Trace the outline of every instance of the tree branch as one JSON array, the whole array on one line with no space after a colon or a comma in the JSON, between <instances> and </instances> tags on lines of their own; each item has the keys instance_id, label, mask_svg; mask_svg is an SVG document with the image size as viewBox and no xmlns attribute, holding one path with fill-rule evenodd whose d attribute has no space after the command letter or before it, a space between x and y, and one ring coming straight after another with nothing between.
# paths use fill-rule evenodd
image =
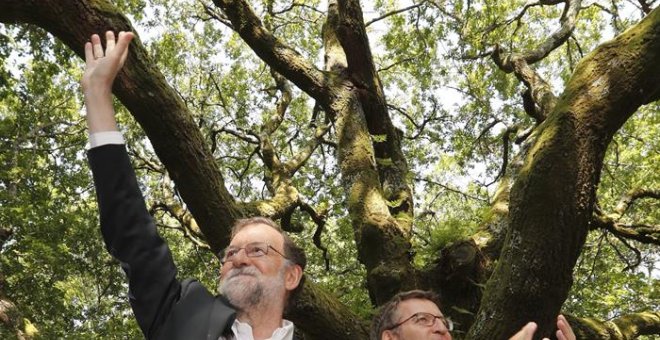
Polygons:
<instances>
[{"instance_id":1,"label":"tree branch","mask_svg":"<svg viewBox=\"0 0 660 340\"><path fill-rule=\"evenodd\" d=\"M462 196L466 198L483 202L488 202L488 200L486 199L471 195L463 192L459 190L433 180L428 179L419 177L415 177L415 181L421 181L438 186L448 191L453 192Z\"/></svg>"},{"instance_id":2,"label":"tree branch","mask_svg":"<svg viewBox=\"0 0 660 340\"><path fill-rule=\"evenodd\" d=\"M565 0L566 5L560 21L561 25L559 29L551 34L546 41L541 44L535 49L523 53L523 59L529 64L533 64L545 58L548 54L561 45L569 38L575 27L582 0Z\"/></svg>"},{"instance_id":3,"label":"tree branch","mask_svg":"<svg viewBox=\"0 0 660 340\"><path fill-rule=\"evenodd\" d=\"M615 214L610 214L609 217L616 220L620 219L632 205L636 200L645 198L649 198L660 199L660 189L647 189L635 188L637 189L632 189L625 194L621 199L614 210Z\"/></svg>"},{"instance_id":4,"label":"tree branch","mask_svg":"<svg viewBox=\"0 0 660 340\"><path fill-rule=\"evenodd\" d=\"M311 156L316 149L321 143L325 134L330 130L331 125L327 124L322 126L317 127L314 138L307 142L307 145L296 153L297 154L284 164L284 169L291 178L307 161Z\"/></svg>"},{"instance_id":5,"label":"tree branch","mask_svg":"<svg viewBox=\"0 0 660 340\"><path fill-rule=\"evenodd\" d=\"M152 217L158 210L166 213L177 221L181 227L180 228L176 228L160 223L159 226L160 226L181 231L185 237L193 242L196 246L210 250L210 246L203 240L204 236L198 226L192 215L180 205L176 204L168 204L164 202L156 202L150 207L149 212Z\"/></svg>"},{"instance_id":6,"label":"tree branch","mask_svg":"<svg viewBox=\"0 0 660 340\"><path fill-rule=\"evenodd\" d=\"M393 15L394 15L408 11L422 6L428 2L428 0L422 0L420 3L416 4L403 8L386 13L383 15L379 17L373 19L365 23L365 27L367 27L376 22L384 19Z\"/></svg>"},{"instance_id":7,"label":"tree branch","mask_svg":"<svg viewBox=\"0 0 660 340\"><path fill-rule=\"evenodd\" d=\"M282 95L277 102L276 107L276 114L270 117L266 121L262 126L260 130L260 134L264 135L272 135L281 124L292 99L292 90L285 78L271 68L271 75L275 81L276 87Z\"/></svg>"},{"instance_id":8,"label":"tree branch","mask_svg":"<svg viewBox=\"0 0 660 340\"><path fill-rule=\"evenodd\" d=\"M660 225L636 224L628 224L618 223L607 216L599 215L594 215L591 222L592 229L598 228L606 230L618 237L622 237L628 239L632 239L642 243L660 245Z\"/></svg>"},{"instance_id":9,"label":"tree branch","mask_svg":"<svg viewBox=\"0 0 660 340\"><path fill-rule=\"evenodd\" d=\"M503 58L502 51L498 44L495 48L491 57L500 69L506 72L514 72L517 78L521 81L528 87L528 91L523 93L523 101L525 104L526 112L536 120L539 125L554 108L556 102L556 98L552 91L550 84L545 81L535 70L531 68L523 55L515 54L508 54Z\"/></svg>"},{"instance_id":10,"label":"tree branch","mask_svg":"<svg viewBox=\"0 0 660 340\"><path fill-rule=\"evenodd\" d=\"M602 44L580 61L567 84L560 101L537 131L534 144L516 181L511 190L507 234L498 263L488 282L475 323L468 334L468 338L505 338L521 327L519 315L524 314L539 325L537 333L540 337L551 335L556 317L570 290L572 270L586 239L590 220L593 214L596 190L607 146L614 135L639 107L660 98L660 63L655 62L660 46L660 9L655 9L642 20L611 41ZM548 253L553 253L552 260L548 260ZM538 297L541 290L544 298Z\"/></svg>"},{"instance_id":11,"label":"tree branch","mask_svg":"<svg viewBox=\"0 0 660 340\"><path fill-rule=\"evenodd\" d=\"M487 187L495 183L506 174L506 170L508 166L509 160L509 156L510 138L511 134L517 133L518 127L516 126L512 127L508 127L502 135L502 162L500 170L491 183L486 184Z\"/></svg>"},{"instance_id":12,"label":"tree branch","mask_svg":"<svg viewBox=\"0 0 660 340\"><path fill-rule=\"evenodd\" d=\"M612 320L604 321L592 318L580 318L567 316L567 319L573 328L578 339L605 340L617 340L634 339L643 335L655 335L660 334L660 312L641 312L621 316Z\"/></svg>"},{"instance_id":13,"label":"tree branch","mask_svg":"<svg viewBox=\"0 0 660 340\"><path fill-rule=\"evenodd\" d=\"M234 29L259 57L276 71L294 83L302 90L318 101L323 102L328 92L325 75L296 51L283 43L264 27L261 21L256 15L246 0L213 0L214 4L222 9L230 20Z\"/></svg>"},{"instance_id":14,"label":"tree branch","mask_svg":"<svg viewBox=\"0 0 660 340\"><path fill-rule=\"evenodd\" d=\"M348 76L355 87L354 91L359 101L372 142L378 173L378 179L385 199L389 201L389 211L401 229L409 231L412 226L413 210L413 195L407 182L408 168L407 162L401 148L401 133L394 126L389 115L383 88L375 68L363 19L362 11L358 0L338 0L337 6L329 5L329 13L337 7L338 21L336 28L337 35L346 56L348 65Z\"/></svg>"},{"instance_id":15,"label":"tree branch","mask_svg":"<svg viewBox=\"0 0 660 340\"><path fill-rule=\"evenodd\" d=\"M322 245L321 236L325 228L327 209L322 211L318 212L310 205L306 203L301 201L299 204L300 209L306 212L314 222L317 226L313 236L313 242L316 247L321 250L325 265L325 270L328 271L330 270L330 260L328 256L328 248Z\"/></svg>"}]
</instances>

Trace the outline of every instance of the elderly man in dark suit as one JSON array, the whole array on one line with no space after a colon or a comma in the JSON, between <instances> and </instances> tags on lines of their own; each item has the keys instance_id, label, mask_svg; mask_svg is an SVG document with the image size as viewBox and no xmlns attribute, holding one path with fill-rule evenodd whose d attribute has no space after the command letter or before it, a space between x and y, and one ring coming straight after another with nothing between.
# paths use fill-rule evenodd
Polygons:
<instances>
[{"instance_id":1,"label":"elderly man in dark suit","mask_svg":"<svg viewBox=\"0 0 660 340\"><path fill-rule=\"evenodd\" d=\"M133 33L121 31L118 36L109 31L105 35L106 44L104 49L99 36L94 34L85 46L86 67L81 82L84 92L90 138L89 162L93 172L99 205L102 234L108 250L119 261L129 280L129 299L140 328L147 339L251 339L292 340L294 327L291 322L283 319L283 311L291 295L301 288L302 272L306 263L305 255L272 220L260 217L241 220L234 226L230 245L220 257L223 264L221 272L220 289L222 295L214 296L196 280L179 281L176 277L176 269L167 246L157 233L156 228L146 208L114 117L111 94L112 83L125 61Z\"/></svg>"}]
</instances>

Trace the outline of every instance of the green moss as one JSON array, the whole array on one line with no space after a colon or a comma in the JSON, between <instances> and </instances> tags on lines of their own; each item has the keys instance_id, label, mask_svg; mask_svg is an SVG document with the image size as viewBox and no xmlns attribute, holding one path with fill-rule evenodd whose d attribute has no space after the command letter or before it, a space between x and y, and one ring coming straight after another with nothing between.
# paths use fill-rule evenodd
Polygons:
<instances>
[{"instance_id":1,"label":"green moss","mask_svg":"<svg viewBox=\"0 0 660 340\"><path fill-rule=\"evenodd\" d=\"M413 220L413 215L404 211L400 211L394 215L394 217L397 221L401 221L405 222L409 224L412 224Z\"/></svg>"},{"instance_id":2,"label":"green moss","mask_svg":"<svg viewBox=\"0 0 660 340\"><path fill-rule=\"evenodd\" d=\"M403 197L395 200L387 200L386 202L387 206L392 207L390 208L395 208L400 206L404 201Z\"/></svg>"},{"instance_id":3,"label":"green moss","mask_svg":"<svg viewBox=\"0 0 660 340\"><path fill-rule=\"evenodd\" d=\"M393 165L393 162L391 158L376 158L376 163L380 166L385 166L389 167Z\"/></svg>"},{"instance_id":4,"label":"green moss","mask_svg":"<svg viewBox=\"0 0 660 340\"><path fill-rule=\"evenodd\" d=\"M379 134L377 135L371 135L372 140L375 142L379 143L386 142L387 140L387 135L385 134Z\"/></svg>"}]
</instances>

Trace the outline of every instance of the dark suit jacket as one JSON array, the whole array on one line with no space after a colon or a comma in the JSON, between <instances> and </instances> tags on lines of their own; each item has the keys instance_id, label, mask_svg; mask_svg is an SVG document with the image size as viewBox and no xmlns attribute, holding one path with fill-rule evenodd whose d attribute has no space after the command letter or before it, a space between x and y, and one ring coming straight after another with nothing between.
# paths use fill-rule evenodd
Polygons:
<instances>
[{"instance_id":1,"label":"dark suit jacket","mask_svg":"<svg viewBox=\"0 0 660 340\"><path fill-rule=\"evenodd\" d=\"M169 248L157 233L155 225L147 210L124 145L103 145L89 150L88 156L96 187L100 216L102 234L108 251L119 261L129 280L129 299L139 326L147 339L202 339L217 340L219 336L229 331L236 315L235 310L220 296L214 296L196 280L177 281L176 270Z\"/></svg>"}]
</instances>

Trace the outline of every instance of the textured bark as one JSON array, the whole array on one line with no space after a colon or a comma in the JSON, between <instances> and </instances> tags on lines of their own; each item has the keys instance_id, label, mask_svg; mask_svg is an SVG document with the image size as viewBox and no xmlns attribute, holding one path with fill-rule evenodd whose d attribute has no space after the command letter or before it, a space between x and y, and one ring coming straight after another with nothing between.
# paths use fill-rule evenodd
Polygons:
<instances>
[{"instance_id":1,"label":"textured bark","mask_svg":"<svg viewBox=\"0 0 660 340\"><path fill-rule=\"evenodd\" d=\"M454 242L440 251L438 258L428 270L422 273L420 288L440 292L441 304L441 310L455 322L455 328L454 337L460 339L459 333L463 334L467 332L474 321L475 313L478 309L482 295L483 285L489 274L490 260L473 239Z\"/></svg>"},{"instance_id":2,"label":"textured bark","mask_svg":"<svg viewBox=\"0 0 660 340\"><path fill-rule=\"evenodd\" d=\"M538 335L549 336L554 328L554 320L572 284L572 271L586 237L605 151L613 135L630 116L642 105L658 99L660 95L660 65L657 61L660 53L660 10L656 9L638 24L611 41L602 45L581 61L552 113L536 132L538 137L511 192L510 227L500 260L488 284L478 315L468 337L475 339L507 338L530 319L540 323Z\"/></svg>"},{"instance_id":3,"label":"textured bark","mask_svg":"<svg viewBox=\"0 0 660 340\"><path fill-rule=\"evenodd\" d=\"M312 285L306 285L302 292L297 298L290 311L284 315L298 326L303 329L308 340L325 339L351 339L360 340L369 338L369 322L362 319L343 306L333 295Z\"/></svg>"},{"instance_id":4,"label":"textured bark","mask_svg":"<svg viewBox=\"0 0 660 340\"><path fill-rule=\"evenodd\" d=\"M374 153L361 104L354 92L355 88L348 81L335 87L334 99L330 108L333 115L337 117L336 125L338 144L338 163L342 177L342 183L347 196L347 203L355 234L359 259L367 269L367 283L372 301L378 304L382 304L398 291L412 288L416 286L414 270L411 265L409 253L411 246L408 235L399 226L396 221L390 214L389 208L380 186Z\"/></svg>"},{"instance_id":5,"label":"textured bark","mask_svg":"<svg viewBox=\"0 0 660 340\"><path fill-rule=\"evenodd\" d=\"M627 340L634 339L642 335L655 335L660 334L660 312L643 312L633 314L625 315L609 321L603 321L590 318L575 318L569 317L568 319L572 326L578 339L603 340Z\"/></svg>"},{"instance_id":6,"label":"textured bark","mask_svg":"<svg viewBox=\"0 0 660 340\"><path fill-rule=\"evenodd\" d=\"M347 57L348 77L357 88L357 93L372 141L380 183L391 213L400 229L406 234L411 234L413 222L413 197L407 181L408 165L402 150L400 133L394 126L389 115L383 88L374 63L359 1L353 0L337 0L337 20L334 28L338 39Z\"/></svg>"}]
</instances>

